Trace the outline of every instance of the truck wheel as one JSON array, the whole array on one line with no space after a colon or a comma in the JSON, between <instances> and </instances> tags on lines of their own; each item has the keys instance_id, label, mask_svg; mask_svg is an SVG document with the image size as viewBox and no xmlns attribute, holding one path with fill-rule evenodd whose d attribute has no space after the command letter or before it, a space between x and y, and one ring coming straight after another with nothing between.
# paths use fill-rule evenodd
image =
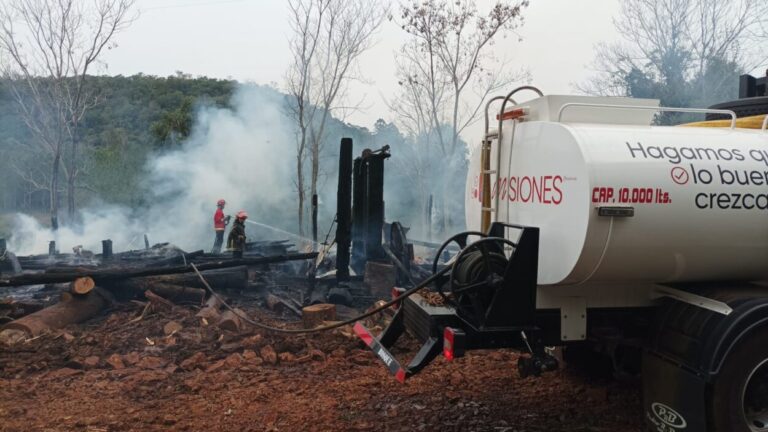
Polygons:
<instances>
[{"instance_id":1,"label":"truck wheel","mask_svg":"<svg viewBox=\"0 0 768 432\"><path fill-rule=\"evenodd\" d=\"M747 432L768 431L768 343L768 329L763 329L743 339L727 357L719 375L715 379L712 389L709 411L711 416L713 430L717 432Z\"/></svg>"}]
</instances>

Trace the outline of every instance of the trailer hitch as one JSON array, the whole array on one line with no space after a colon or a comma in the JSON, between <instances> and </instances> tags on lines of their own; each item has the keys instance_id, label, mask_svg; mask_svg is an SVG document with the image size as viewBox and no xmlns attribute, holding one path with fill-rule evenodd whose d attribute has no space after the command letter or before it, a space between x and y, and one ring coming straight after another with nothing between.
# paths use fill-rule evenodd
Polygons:
<instances>
[{"instance_id":1,"label":"trailer hitch","mask_svg":"<svg viewBox=\"0 0 768 432\"><path fill-rule=\"evenodd\" d=\"M417 373L438 356L443 346L443 341L436 337L429 337L424 340L422 347L407 366L403 367L388 348L392 346L395 342L405 331L405 326L403 320L403 311L402 306L395 315L389 325L377 339L359 320L353 328L358 337L372 350L387 367L390 372L399 382L404 383L407 378Z\"/></svg>"}]
</instances>

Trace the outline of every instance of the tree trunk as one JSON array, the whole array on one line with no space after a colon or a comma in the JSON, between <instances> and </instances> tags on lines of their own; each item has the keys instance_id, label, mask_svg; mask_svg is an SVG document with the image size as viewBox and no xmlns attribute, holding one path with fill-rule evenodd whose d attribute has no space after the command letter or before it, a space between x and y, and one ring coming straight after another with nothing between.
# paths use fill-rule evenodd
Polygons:
<instances>
[{"instance_id":1,"label":"tree trunk","mask_svg":"<svg viewBox=\"0 0 768 432\"><path fill-rule=\"evenodd\" d=\"M304 235L304 227L303 223L305 194L304 193L303 157L303 153L298 155L297 156L297 186L298 192L298 217L299 235L302 236Z\"/></svg>"},{"instance_id":2,"label":"tree trunk","mask_svg":"<svg viewBox=\"0 0 768 432\"><path fill-rule=\"evenodd\" d=\"M60 150L57 150L54 156L51 168L50 193L50 209L51 227L54 231L58 229L58 189L59 183L60 163L61 157Z\"/></svg>"},{"instance_id":3,"label":"tree trunk","mask_svg":"<svg viewBox=\"0 0 768 432\"><path fill-rule=\"evenodd\" d=\"M75 175L70 175L67 180L67 215L69 221L74 221L75 215Z\"/></svg>"},{"instance_id":4,"label":"tree trunk","mask_svg":"<svg viewBox=\"0 0 768 432\"><path fill-rule=\"evenodd\" d=\"M311 217L312 231L312 236L313 244L312 249L313 251L317 250L318 234L318 196L316 193L312 195L311 209L312 209Z\"/></svg>"},{"instance_id":5,"label":"tree trunk","mask_svg":"<svg viewBox=\"0 0 768 432\"><path fill-rule=\"evenodd\" d=\"M221 306L221 301L215 296L210 296L206 302L204 307L196 314L196 317L204 319L210 323L214 320L218 320L220 315L219 310Z\"/></svg>"},{"instance_id":6,"label":"tree trunk","mask_svg":"<svg viewBox=\"0 0 768 432\"><path fill-rule=\"evenodd\" d=\"M59 303L4 325L3 330L21 330L29 336L37 336L47 331L61 328L71 324L82 322L96 316L108 303L106 299L95 290L86 295L80 296L64 296Z\"/></svg>"},{"instance_id":7,"label":"tree trunk","mask_svg":"<svg viewBox=\"0 0 768 432\"><path fill-rule=\"evenodd\" d=\"M77 161L76 157L77 153L77 139L76 134L77 124L74 122L72 126L75 131L70 143L69 165L66 171L67 191L66 189L67 212L67 218L70 223L74 223L75 213L75 188L77 173Z\"/></svg>"}]
</instances>

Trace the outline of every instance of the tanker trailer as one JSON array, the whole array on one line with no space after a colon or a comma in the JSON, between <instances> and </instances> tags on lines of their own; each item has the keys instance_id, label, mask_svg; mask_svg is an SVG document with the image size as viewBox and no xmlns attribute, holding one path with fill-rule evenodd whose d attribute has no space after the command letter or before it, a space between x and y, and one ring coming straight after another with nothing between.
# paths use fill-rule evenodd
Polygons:
<instances>
[{"instance_id":1,"label":"tanker trailer","mask_svg":"<svg viewBox=\"0 0 768 432\"><path fill-rule=\"evenodd\" d=\"M615 365L642 365L644 416L650 431L768 431L768 342L768 245L768 134L763 120L757 129L745 129L733 111L660 107L658 100L544 95L532 87L522 87L487 103L484 139L471 156L465 194L467 230L446 240L436 253L432 276L412 289L396 291L403 294L391 324L377 337L359 323L354 328L401 382L419 371L441 353L452 361L471 349L514 348L523 353L517 364L521 376L538 376L559 366L547 347L563 346L567 352L595 345L612 352ZM726 116L724 124L693 124L688 127L653 125L656 114L671 111ZM424 343L417 355L404 367L388 350L406 329ZM522 104L513 101L519 90L536 91L538 97ZM460 251L447 262L439 261L449 247ZM417 292L427 285L437 294L422 295Z\"/></svg>"}]
</instances>

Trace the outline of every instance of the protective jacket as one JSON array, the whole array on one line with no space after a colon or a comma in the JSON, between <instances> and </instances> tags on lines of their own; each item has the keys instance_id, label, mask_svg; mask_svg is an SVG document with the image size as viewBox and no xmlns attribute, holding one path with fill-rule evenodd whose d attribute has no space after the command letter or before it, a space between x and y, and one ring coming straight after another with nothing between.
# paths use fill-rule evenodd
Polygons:
<instances>
[{"instance_id":1,"label":"protective jacket","mask_svg":"<svg viewBox=\"0 0 768 432\"><path fill-rule=\"evenodd\" d=\"M217 208L213 218L214 222L214 227L216 231L221 231L225 230L225 216L223 211L221 208Z\"/></svg>"},{"instance_id":2,"label":"protective jacket","mask_svg":"<svg viewBox=\"0 0 768 432\"><path fill-rule=\"evenodd\" d=\"M245 229L244 221L240 219L235 219L229 234L227 244L227 248L234 251L243 251L245 247L246 240Z\"/></svg>"}]
</instances>

